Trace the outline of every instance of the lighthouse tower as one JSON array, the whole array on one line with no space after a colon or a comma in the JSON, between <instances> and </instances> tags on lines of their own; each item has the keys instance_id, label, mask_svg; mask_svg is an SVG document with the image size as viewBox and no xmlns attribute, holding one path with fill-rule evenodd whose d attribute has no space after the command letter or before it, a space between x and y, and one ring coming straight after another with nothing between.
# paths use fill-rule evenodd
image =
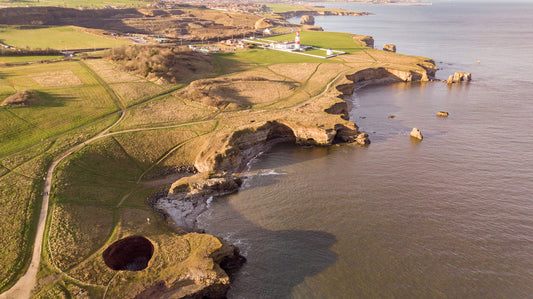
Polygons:
<instances>
[{"instance_id":1,"label":"lighthouse tower","mask_svg":"<svg viewBox=\"0 0 533 299\"><path fill-rule=\"evenodd\" d=\"M296 50L300 50L301 49L300 46L300 32L299 29L296 33L295 40L295 48Z\"/></svg>"}]
</instances>

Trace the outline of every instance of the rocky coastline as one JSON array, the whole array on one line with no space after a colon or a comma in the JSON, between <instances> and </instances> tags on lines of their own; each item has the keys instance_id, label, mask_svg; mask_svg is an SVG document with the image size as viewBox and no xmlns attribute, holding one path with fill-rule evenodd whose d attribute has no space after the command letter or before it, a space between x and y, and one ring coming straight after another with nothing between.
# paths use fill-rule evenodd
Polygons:
<instances>
[{"instance_id":1,"label":"rocky coastline","mask_svg":"<svg viewBox=\"0 0 533 299\"><path fill-rule=\"evenodd\" d=\"M348 106L345 99L353 93L355 89L374 84L386 84L395 82L432 81L437 69L433 60L425 60L418 70L401 70L390 68L368 68L344 75L336 83L327 97L328 107L320 112L338 117L339 122L329 127L316 125L316 123L297 123L284 119L274 119L261 122L254 122L246 127L233 131L230 135L215 138L223 138L219 147L209 147L198 153L194 166L198 173L180 179L172 184L167 192L153 198L152 207L160 214L180 233L205 233L197 224L197 217L207 210L209 202L214 197L226 195L238 191L245 176L242 172L246 164L276 143L286 142L298 145L327 146L337 143L357 143L363 146L370 143L367 134L359 131L356 124L349 121ZM229 249L217 253L218 259L231 266L231 270L236 270L246 259L239 254L238 248L221 240ZM229 284L205 287L205 293L198 291L190 298L195 298L199 296L222 297L229 288ZM211 288L217 292L209 291Z\"/></svg>"},{"instance_id":2,"label":"rocky coastline","mask_svg":"<svg viewBox=\"0 0 533 299\"><path fill-rule=\"evenodd\" d=\"M282 12L275 13L285 19L296 17L300 17L304 15L313 16L356 16L373 15L369 12L364 12L344 10L300 10L296 11L292 11Z\"/></svg>"}]
</instances>

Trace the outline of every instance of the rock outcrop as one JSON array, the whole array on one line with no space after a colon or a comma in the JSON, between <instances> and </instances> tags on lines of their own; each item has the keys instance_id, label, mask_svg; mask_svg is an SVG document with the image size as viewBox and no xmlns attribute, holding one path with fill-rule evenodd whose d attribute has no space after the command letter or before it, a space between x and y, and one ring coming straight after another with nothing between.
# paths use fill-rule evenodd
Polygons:
<instances>
[{"instance_id":1,"label":"rock outcrop","mask_svg":"<svg viewBox=\"0 0 533 299\"><path fill-rule=\"evenodd\" d=\"M440 111L436 113L437 116L444 117L448 117L449 115L449 113L445 111Z\"/></svg>"},{"instance_id":2,"label":"rock outcrop","mask_svg":"<svg viewBox=\"0 0 533 299\"><path fill-rule=\"evenodd\" d=\"M454 75L450 75L446 81L447 84L459 83L464 81L468 82L472 80L472 76L471 73L461 72L455 72Z\"/></svg>"},{"instance_id":3,"label":"rock outcrop","mask_svg":"<svg viewBox=\"0 0 533 299\"><path fill-rule=\"evenodd\" d=\"M410 136L413 138L420 140L424 139L423 138L421 131L417 128L413 128L411 132L410 131Z\"/></svg>"},{"instance_id":4,"label":"rock outcrop","mask_svg":"<svg viewBox=\"0 0 533 299\"><path fill-rule=\"evenodd\" d=\"M366 145L371 143L370 142L368 134L363 132L358 135L356 139L356 142L362 145Z\"/></svg>"},{"instance_id":5,"label":"rock outcrop","mask_svg":"<svg viewBox=\"0 0 533 299\"><path fill-rule=\"evenodd\" d=\"M359 132L356 125L339 124L333 127L317 127L310 124L304 124L278 120L279 121L268 121L264 123L259 123L241 130L237 130L230 135L217 137L222 140L222 146L218 148L207 147L198 156L195 163L195 167L201 172L215 171L218 172L231 172L241 168L248 162L250 158L262 151L265 147L275 143L283 141L301 145L330 145L337 141L346 142L354 142Z\"/></svg>"},{"instance_id":6,"label":"rock outcrop","mask_svg":"<svg viewBox=\"0 0 533 299\"><path fill-rule=\"evenodd\" d=\"M461 72L456 72L453 76L453 81L454 83L458 83L463 81L467 81L467 82L472 80L472 78L471 73Z\"/></svg>"},{"instance_id":7,"label":"rock outcrop","mask_svg":"<svg viewBox=\"0 0 533 299\"><path fill-rule=\"evenodd\" d=\"M7 106L5 105L16 106L30 106L38 104L40 102L40 98L38 93L34 91L26 90L24 91L19 91L12 95L8 97L2 102L1 106Z\"/></svg>"},{"instance_id":8,"label":"rock outcrop","mask_svg":"<svg viewBox=\"0 0 533 299\"><path fill-rule=\"evenodd\" d=\"M270 19L266 18L262 18L258 20L257 20L254 26L254 27L256 30L261 29L269 28L274 26L274 22Z\"/></svg>"},{"instance_id":9,"label":"rock outcrop","mask_svg":"<svg viewBox=\"0 0 533 299\"><path fill-rule=\"evenodd\" d=\"M302 25L302 29L305 31L324 31L322 27L318 26L310 25Z\"/></svg>"},{"instance_id":10,"label":"rock outcrop","mask_svg":"<svg viewBox=\"0 0 533 299\"><path fill-rule=\"evenodd\" d=\"M304 15L301 17L300 24L309 25L314 25L315 21L314 17L310 15Z\"/></svg>"},{"instance_id":11,"label":"rock outcrop","mask_svg":"<svg viewBox=\"0 0 533 299\"><path fill-rule=\"evenodd\" d=\"M353 37L354 39L359 41L363 43L366 47L373 48L374 48L374 40L372 36L358 35L354 35Z\"/></svg>"},{"instance_id":12,"label":"rock outcrop","mask_svg":"<svg viewBox=\"0 0 533 299\"><path fill-rule=\"evenodd\" d=\"M396 51L396 46L393 44L385 44L383 47L383 49L384 51L393 52L395 53Z\"/></svg>"},{"instance_id":13,"label":"rock outcrop","mask_svg":"<svg viewBox=\"0 0 533 299\"><path fill-rule=\"evenodd\" d=\"M446 79L447 84L453 84L453 80L454 76L452 75L450 75L447 80Z\"/></svg>"},{"instance_id":14,"label":"rock outcrop","mask_svg":"<svg viewBox=\"0 0 533 299\"><path fill-rule=\"evenodd\" d=\"M420 63L418 66L422 69L418 70L405 71L394 69L390 69L381 67L377 68L368 68L346 76L347 79L359 85L378 84L398 82L424 81L428 81L434 78L436 67L430 60L426 61L423 67ZM342 89L347 90L348 86L341 86Z\"/></svg>"}]
</instances>

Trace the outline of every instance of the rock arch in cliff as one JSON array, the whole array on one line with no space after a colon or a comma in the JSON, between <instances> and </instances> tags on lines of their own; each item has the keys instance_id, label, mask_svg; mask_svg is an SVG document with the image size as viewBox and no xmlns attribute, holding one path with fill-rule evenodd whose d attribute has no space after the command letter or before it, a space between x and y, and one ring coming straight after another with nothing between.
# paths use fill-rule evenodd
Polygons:
<instances>
[{"instance_id":1,"label":"rock arch in cliff","mask_svg":"<svg viewBox=\"0 0 533 299\"><path fill-rule=\"evenodd\" d=\"M293 130L288 126L282 123L276 121L272 121L271 123L270 121L270 128L269 132L267 136L267 141L282 139L284 139L288 142L293 142L293 144L296 140L296 137Z\"/></svg>"},{"instance_id":2,"label":"rock arch in cliff","mask_svg":"<svg viewBox=\"0 0 533 299\"><path fill-rule=\"evenodd\" d=\"M130 236L117 241L108 247L102 254L105 264L110 268L114 270L118 270L139 271L145 269L148 265L148 263L153 256L154 248L153 244L147 239L141 236Z\"/></svg>"}]
</instances>

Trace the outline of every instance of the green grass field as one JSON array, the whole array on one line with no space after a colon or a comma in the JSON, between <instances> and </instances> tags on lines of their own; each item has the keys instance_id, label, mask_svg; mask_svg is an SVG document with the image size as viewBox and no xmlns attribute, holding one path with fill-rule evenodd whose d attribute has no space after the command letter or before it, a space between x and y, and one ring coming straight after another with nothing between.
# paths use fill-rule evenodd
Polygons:
<instances>
[{"instance_id":1,"label":"green grass field","mask_svg":"<svg viewBox=\"0 0 533 299\"><path fill-rule=\"evenodd\" d=\"M48 48L60 50L77 49L107 48L114 47L130 43L124 40L107 38L86 32L81 28L73 26L61 26L59 27L54 27L32 28L24 29L24 27L0 27L0 42L13 47L18 47L39 48L43 49Z\"/></svg>"},{"instance_id":2,"label":"green grass field","mask_svg":"<svg viewBox=\"0 0 533 299\"><path fill-rule=\"evenodd\" d=\"M140 0L93 0L89 1L83 0L0 0L0 5L11 6L51 6L70 7L79 8L77 7L95 8L99 8L103 7L107 5L113 6L130 7L141 6L145 6L148 2Z\"/></svg>"},{"instance_id":3,"label":"green grass field","mask_svg":"<svg viewBox=\"0 0 533 299\"><path fill-rule=\"evenodd\" d=\"M260 48L244 51L240 51L233 53L226 53L212 54L221 69L220 73L229 73L241 71L258 66L285 63L321 63L325 62L324 59L273 50L268 50Z\"/></svg>"},{"instance_id":4,"label":"green grass field","mask_svg":"<svg viewBox=\"0 0 533 299\"><path fill-rule=\"evenodd\" d=\"M61 62L50 64L40 64L0 69L0 99L3 99L16 91L20 91L29 89L37 91L40 97L40 102L34 106L28 107L16 107L4 106L0 107L0 156L7 154L68 130L80 126L105 115L118 110L118 108L105 88L99 84L95 77L77 62Z\"/></svg>"},{"instance_id":5,"label":"green grass field","mask_svg":"<svg viewBox=\"0 0 533 299\"><path fill-rule=\"evenodd\" d=\"M352 38L352 34L347 33L333 32L322 32L307 31L303 32L300 32L301 45L308 45L320 48L330 48L334 50L345 51L343 52L352 53L360 51L364 48L361 42L357 41ZM266 38L266 39L276 41L285 41L287 40L294 41L295 33L280 35Z\"/></svg>"}]
</instances>

